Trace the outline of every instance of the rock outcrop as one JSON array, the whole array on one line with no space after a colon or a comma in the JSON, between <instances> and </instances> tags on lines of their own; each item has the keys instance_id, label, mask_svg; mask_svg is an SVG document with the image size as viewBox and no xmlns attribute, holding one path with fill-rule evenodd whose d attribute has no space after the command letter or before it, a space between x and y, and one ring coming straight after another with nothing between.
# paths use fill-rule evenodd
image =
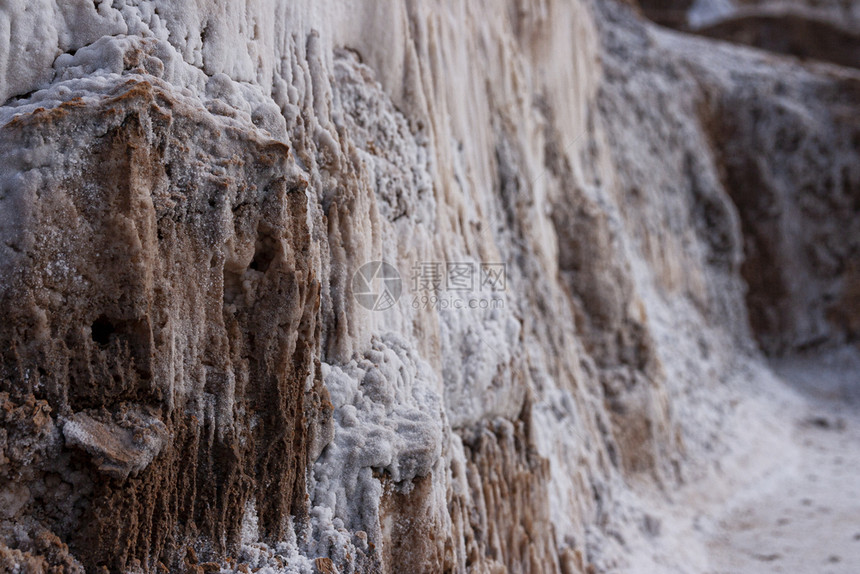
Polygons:
<instances>
[{"instance_id":1,"label":"rock outcrop","mask_svg":"<svg viewBox=\"0 0 860 574\"><path fill-rule=\"evenodd\" d=\"M256 507L263 533L283 538L285 516L306 514L305 483L307 435L303 419L305 395L319 392L316 323L320 291L308 258L306 181L290 169L285 145L216 117L195 101L184 101L163 84L141 78L121 81L89 106L75 97L53 108L40 106L4 125L4 165L17 172L4 188L4 200L17 217L4 228L3 341L3 380L12 404L38 397L57 435L49 434L55 454L41 461L13 459L5 474L19 486L52 480L72 491L89 490L89 499L64 501L39 522L75 547L87 549L86 563L124 569L132 558L175 556L190 536L202 538L220 552L239 541L242 516L247 505ZM42 152L62 160L32 165L28 156Z\"/></svg>"},{"instance_id":2,"label":"rock outcrop","mask_svg":"<svg viewBox=\"0 0 860 574\"><path fill-rule=\"evenodd\" d=\"M0 51L0 398L0 566L35 572L249 572L591 572L634 569L699 572L661 531L661 509L672 506L672 491L699 479L730 455L745 428L737 420L739 390L764 369L759 349L774 355L856 344L860 335L860 73L851 68L793 59L657 27L641 18L637 7L608 0L523 2L300 2L153 2L10 3L0 8L6 34ZM450 283L454 268L468 272L472 283ZM689 29L687 16L669 22Z\"/></svg>"}]
</instances>

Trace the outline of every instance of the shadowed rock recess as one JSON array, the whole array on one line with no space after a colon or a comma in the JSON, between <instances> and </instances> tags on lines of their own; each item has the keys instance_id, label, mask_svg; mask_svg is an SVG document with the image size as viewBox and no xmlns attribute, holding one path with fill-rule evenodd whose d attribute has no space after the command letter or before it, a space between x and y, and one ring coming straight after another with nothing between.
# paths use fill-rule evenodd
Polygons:
<instances>
[{"instance_id":1,"label":"shadowed rock recess","mask_svg":"<svg viewBox=\"0 0 860 574\"><path fill-rule=\"evenodd\" d=\"M815 45L816 26L796 22L779 42L768 11L767 30L717 1L618 3L612 0L342 2L107 0L99 2L7 2L0 5L0 436L0 572L502 573L707 572L712 563L706 538L710 499L763 477L787 428L766 397L786 394L766 358L860 354L860 86L850 14L834 41ZM370 311L352 294L354 274L371 261L386 261L400 272L402 296ZM445 281L450 263L472 270L474 282L464 291ZM833 25L842 9L824 3L814 16ZM503 266L504 284L484 282L486 270ZM428 288L425 273L435 265L443 276ZM641 14L688 31L661 29ZM754 44L773 53L704 37Z\"/></svg>"}]
</instances>

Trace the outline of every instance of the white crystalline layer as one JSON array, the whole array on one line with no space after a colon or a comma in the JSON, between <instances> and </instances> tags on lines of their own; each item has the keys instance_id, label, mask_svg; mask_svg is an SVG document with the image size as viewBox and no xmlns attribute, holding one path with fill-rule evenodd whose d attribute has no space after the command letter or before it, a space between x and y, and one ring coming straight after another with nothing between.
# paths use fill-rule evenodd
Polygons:
<instances>
[{"instance_id":1,"label":"white crystalline layer","mask_svg":"<svg viewBox=\"0 0 860 574\"><path fill-rule=\"evenodd\" d=\"M241 545L239 559L248 564L259 574L315 574L316 570L313 561L301 553L294 533L286 540L280 542L273 547L263 543L259 542L258 518L254 504L249 501L243 516L241 535ZM222 572L231 572L231 569L223 569Z\"/></svg>"},{"instance_id":2,"label":"white crystalline layer","mask_svg":"<svg viewBox=\"0 0 860 574\"><path fill-rule=\"evenodd\" d=\"M500 416L507 418L516 418L523 405L528 390L517 370L522 366L517 361L522 358L518 351L521 333L521 326L510 309L516 302L512 299L499 299L509 307L484 310L446 308L440 310L440 335L443 359L442 367L448 418L454 428L471 425L485 418ZM479 293L484 298L486 293Z\"/></svg>"},{"instance_id":3,"label":"white crystalline layer","mask_svg":"<svg viewBox=\"0 0 860 574\"><path fill-rule=\"evenodd\" d=\"M374 339L372 346L363 357L341 366L323 365L323 376L335 410L335 432L334 439L314 466L314 504L333 509L351 531L375 529L381 493L380 482L373 476L374 472L387 475L392 482L407 485L416 477L429 475L441 460L444 419L441 398L437 393L436 375L403 339L392 333Z\"/></svg>"},{"instance_id":4,"label":"white crystalline layer","mask_svg":"<svg viewBox=\"0 0 860 574\"><path fill-rule=\"evenodd\" d=\"M282 2L277 0L259 0L250 3L183 0L105 0L93 2L78 0L63 2L11 0L0 6L0 29L9 40L0 44L0 101L47 86L53 79L52 66L58 58L92 44L104 36L137 36L168 41L182 60L212 76L223 73L235 81L255 84L271 95L274 87L284 81L289 84L305 80L292 77L293 70L287 65L291 41L305 38L312 30L319 31L325 39L325 47L319 52L329 66L333 42L357 49L371 61L384 64L376 67L399 84L404 64L405 5L384 6L374 2L357 2L347 8L337 1ZM320 68L310 70L311 75L327 72ZM110 61L110 54L102 54L107 65Z\"/></svg>"}]
</instances>

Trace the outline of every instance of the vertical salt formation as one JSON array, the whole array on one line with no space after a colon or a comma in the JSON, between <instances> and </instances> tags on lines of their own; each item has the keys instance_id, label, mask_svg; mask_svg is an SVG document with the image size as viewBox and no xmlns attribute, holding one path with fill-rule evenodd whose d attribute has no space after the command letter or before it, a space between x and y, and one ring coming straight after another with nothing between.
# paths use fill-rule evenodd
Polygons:
<instances>
[{"instance_id":1,"label":"vertical salt formation","mask_svg":"<svg viewBox=\"0 0 860 574\"><path fill-rule=\"evenodd\" d=\"M316 392L318 282L310 265L305 180L295 172L289 148L233 110L184 97L145 69L152 58L140 50L124 54L129 72L123 77L68 81L4 115L2 130L2 281L0 296L4 433L3 493L16 501L3 517L2 539L55 564L39 537L57 535L90 571L103 565L116 572L137 565L153 571L160 561L175 571L189 541L208 557L222 556L238 544L243 511L249 502L257 508L261 537L285 538L285 517L307 513L305 486L307 439L303 416L305 399Z\"/></svg>"}]
</instances>

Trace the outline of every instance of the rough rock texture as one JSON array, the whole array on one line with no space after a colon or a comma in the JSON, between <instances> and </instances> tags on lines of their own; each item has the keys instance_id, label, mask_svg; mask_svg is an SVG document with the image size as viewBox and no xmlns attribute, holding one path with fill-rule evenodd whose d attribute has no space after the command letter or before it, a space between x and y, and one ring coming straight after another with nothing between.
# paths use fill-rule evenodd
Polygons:
<instances>
[{"instance_id":1,"label":"rough rock texture","mask_svg":"<svg viewBox=\"0 0 860 574\"><path fill-rule=\"evenodd\" d=\"M91 106L74 98L54 108L39 107L4 124L3 162L9 169L3 200L16 217L4 219L3 347L3 387L10 405L40 403L45 444L33 445L34 455L10 457L4 477L32 493L13 516L27 512L75 548L85 549L85 564L125 568L131 559L173 561L189 537L198 537L220 553L239 540L241 520L247 504L256 505L262 531L273 537L284 536L284 516L306 514L305 483L307 433L302 420L305 391L311 395L315 369L318 286L307 260L306 181L289 169L287 146L214 116L198 103L184 101L154 79L122 81ZM72 495L55 506L39 500L60 488ZM30 161L48 147L63 163ZM272 335L263 339L256 326Z\"/></svg>"},{"instance_id":2,"label":"rough rock texture","mask_svg":"<svg viewBox=\"0 0 860 574\"><path fill-rule=\"evenodd\" d=\"M740 415L751 381L768 380L757 346L773 355L856 343L860 332L860 77L856 70L794 60L662 29L644 21L633 6L606 1L504 2L193 2L10 2L0 7L0 159L0 565L25 571L198 572L493 572L704 571L708 561L691 541L667 533L674 492L730 462L759 428ZM459 309L450 291L421 292L411 280L426 262L505 263L506 289L456 294L486 305ZM404 293L389 310L369 312L352 295L353 276L364 263L381 259L399 269Z\"/></svg>"}]
</instances>

